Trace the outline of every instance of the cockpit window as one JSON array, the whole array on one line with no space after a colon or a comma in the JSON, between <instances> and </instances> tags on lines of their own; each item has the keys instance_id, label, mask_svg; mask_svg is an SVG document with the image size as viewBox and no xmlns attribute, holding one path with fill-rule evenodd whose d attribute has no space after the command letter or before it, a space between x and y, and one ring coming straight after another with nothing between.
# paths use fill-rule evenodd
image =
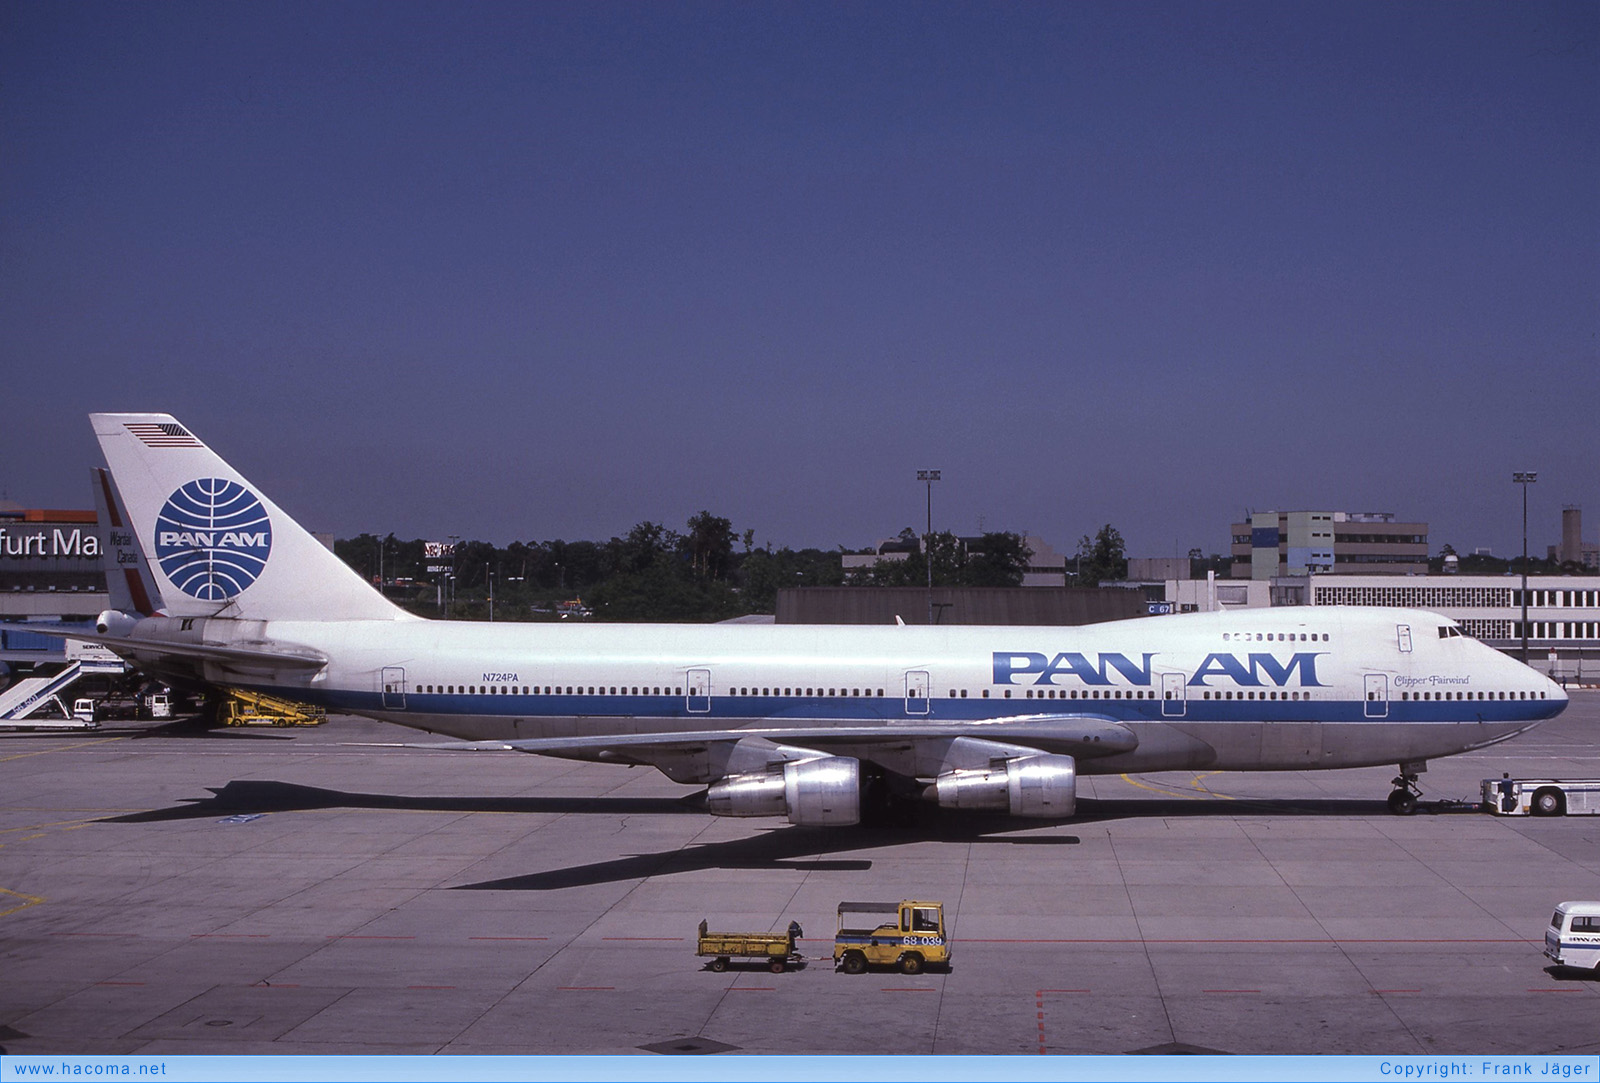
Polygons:
<instances>
[{"instance_id":1,"label":"cockpit window","mask_svg":"<svg viewBox=\"0 0 1600 1083\"><path fill-rule=\"evenodd\" d=\"M1438 630L1439 634L1439 638L1444 639L1448 638L1461 637L1463 634L1458 626L1440 626Z\"/></svg>"}]
</instances>

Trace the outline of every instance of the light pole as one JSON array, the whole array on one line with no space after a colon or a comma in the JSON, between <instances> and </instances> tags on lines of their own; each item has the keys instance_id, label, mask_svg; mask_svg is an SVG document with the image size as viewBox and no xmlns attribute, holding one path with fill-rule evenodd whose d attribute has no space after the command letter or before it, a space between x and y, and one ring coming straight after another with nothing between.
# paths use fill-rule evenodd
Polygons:
<instances>
[{"instance_id":1,"label":"light pole","mask_svg":"<svg viewBox=\"0 0 1600 1083\"><path fill-rule=\"evenodd\" d=\"M455 598L456 574L456 549L460 536L450 533L450 570L448 580L449 589L446 600L452 609Z\"/></svg>"},{"instance_id":2,"label":"light pole","mask_svg":"<svg viewBox=\"0 0 1600 1083\"><path fill-rule=\"evenodd\" d=\"M1521 595L1521 661L1526 665L1528 661L1528 616L1527 567L1528 563L1527 540L1527 494L1529 485L1537 482L1538 474L1533 471L1518 471L1513 473L1513 482L1522 485L1522 556Z\"/></svg>"},{"instance_id":3,"label":"light pole","mask_svg":"<svg viewBox=\"0 0 1600 1083\"><path fill-rule=\"evenodd\" d=\"M380 592L386 596L386 592L387 576L385 572L385 563L388 539L392 534L385 536L379 543L379 582Z\"/></svg>"},{"instance_id":4,"label":"light pole","mask_svg":"<svg viewBox=\"0 0 1600 1083\"><path fill-rule=\"evenodd\" d=\"M941 480L941 470L918 470L917 479L925 482L927 490L927 528L924 538L924 554L927 573L928 608L928 623L931 627L934 622L934 610L932 588L931 505L931 483Z\"/></svg>"}]
</instances>

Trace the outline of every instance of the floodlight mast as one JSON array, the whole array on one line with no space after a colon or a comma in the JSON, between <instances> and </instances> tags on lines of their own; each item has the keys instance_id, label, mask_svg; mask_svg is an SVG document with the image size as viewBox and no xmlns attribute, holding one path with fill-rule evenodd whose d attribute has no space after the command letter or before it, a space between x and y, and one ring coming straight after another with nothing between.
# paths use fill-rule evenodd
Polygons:
<instances>
[{"instance_id":1,"label":"floodlight mast","mask_svg":"<svg viewBox=\"0 0 1600 1083\"><path fill-rule=\"evenodd\" d=\"M917 479L925 482L927 490L927 526L924 538L924 556L927 574L928 610L928 625L934 625L934 607L932 589L931 489L932 483L941 480L941 470L918 470Z\"/></svg>"}]
</instances>

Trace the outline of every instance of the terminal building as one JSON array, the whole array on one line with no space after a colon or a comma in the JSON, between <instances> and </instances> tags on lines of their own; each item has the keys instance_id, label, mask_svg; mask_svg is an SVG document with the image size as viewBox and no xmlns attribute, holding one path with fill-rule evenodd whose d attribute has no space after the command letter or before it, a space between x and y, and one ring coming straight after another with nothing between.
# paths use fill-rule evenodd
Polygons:
<instances>
[{"instance_id":1,"label":"terminal building","mask_svg":"<svg viewBox=\"0 0 1600 1083\"><path fill-rule=\"evenodd\" d=\"M1424 522L1400 522L1389 512L1271 511L1252 514L1249 522L1232 524L1232 578L1262 581L1283 577L1321 574L1342 575L1426 575L1429 569L1428 524Z\"/></svg>"},{"instance_id":2,"label":"terminal building","mask_svg":"<svg viewBox=\"0 0 1600 1083\"><path fill-rule=\"evenodd\" d=\"M106 649L49 633L62 622L92 622L109 604L102 561L102 540L94 511L24 508L7 502L0 505L0 729L14 724L41 725L54 703L57 715L68 714L74 686L85 677L105 678L126 673L127 665Z\"/></svg>"},{"instance_id":3,"label":"terminal building","mask_svg":"<svg viewBox=\"0 0 1600 1083\"><path fill-rule=\"evenodd\" d=\"M101 542L95 511L26 509L10 503L0 503L0 620L39 619L91 620L107 607L107 595L101 559Z\"/></svg>"},{"instance_id":4,"label":"terminal building","mask_svg":"<svg viewBox=\"0 0 1600 1083\"><path fill-rule=\"evenodd\" d=\"M1209 611L1290 605L1403 607L1432 611L1458 622L1465 633L1520 659L1526 635L1527 663L1555 678L1600 684L1600 576L1529 576L1524 594L1521 575L1476 576L1450 575L1393 576L1323 573L1275 580L1166 580L1164 592L1174 611Z\"/></svg>"}]
</instances>

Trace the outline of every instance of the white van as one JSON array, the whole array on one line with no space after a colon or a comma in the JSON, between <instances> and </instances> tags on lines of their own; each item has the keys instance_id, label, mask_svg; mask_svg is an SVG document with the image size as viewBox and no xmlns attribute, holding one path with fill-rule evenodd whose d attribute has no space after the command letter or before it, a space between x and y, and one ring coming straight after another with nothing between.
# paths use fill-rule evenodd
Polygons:
<instances>
[{"instance_id":1,"label":"white van","mask_svg":"<svg viewBox=\"0 0 1600 1083\"><path fill-rule=\"evenodd\" d=\"M89 698L80 698L75 700L73 707L72 716L77 721L92 723L96 722L96 708L94 700Z\"/></svg>"},{"instance_id":2,"label":"white van","mask_svg":"<svg viewBox=\"0 0 1600 1083\"><path fill-rule=\"evenodd\" d=\"M155 719L171 719L173 714L170 696L166 693L158 692L151 695L149 700L150 710L150 718Z\"/></svg>"},{"instance_id":3,"label":"white van","mask_svg":"<svg viewBox=\"0 0 1600 1083\"><path fill-rule=\"evenodd\" d=\"M1545 934L1545 955L1557 965L1579 968L1590 968L1600 971L1600 901L1565 901L1557 906Z\"/></svg>"}]
</instances>

